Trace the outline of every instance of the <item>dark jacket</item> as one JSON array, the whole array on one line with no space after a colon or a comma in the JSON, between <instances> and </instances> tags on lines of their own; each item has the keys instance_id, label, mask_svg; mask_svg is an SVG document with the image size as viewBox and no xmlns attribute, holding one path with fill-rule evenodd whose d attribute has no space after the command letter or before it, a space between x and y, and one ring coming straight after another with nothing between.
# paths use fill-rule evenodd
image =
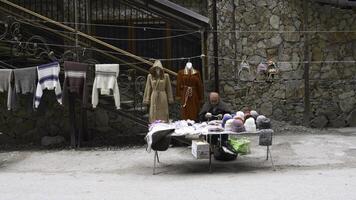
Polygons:
<instances>
[{"instance_id":1,"label":"dark jacket","mask_svg":"<svg viewBox=\"0 0 356 200\"><path fill-rule=\"evenodd\" d=\"M203 106L199 114L199 119L202 123L202 121L206 121L209 120L205 118L205 114L209 112L210 113L212 113L212 115L216 115L220 114L223 115L229 113L227 114L231 114L232 113L230 109L229 108L226 103L221 100L220 100L218 104L214 105L210 104L210 102L206 102ZM213 120L217 118L213 116L210 120Z\"/></svg>"}]
</instances>

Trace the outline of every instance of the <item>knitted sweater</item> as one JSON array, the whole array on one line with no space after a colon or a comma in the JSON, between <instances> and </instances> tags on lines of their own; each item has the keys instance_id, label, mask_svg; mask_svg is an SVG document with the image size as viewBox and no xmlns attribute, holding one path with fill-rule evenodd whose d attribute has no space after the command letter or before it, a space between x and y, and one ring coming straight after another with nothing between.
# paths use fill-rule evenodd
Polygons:
<instances>
[{"instance_id":1,"label":"knitted sweater","mask_svg":"<svg viewBox=\"0 0 356 200\"><path fill-rule=\"evenodd\" d=\"M62 105L62 92L59 80L59 77L60 67L58 62L54 62L42 65L41 65L37 67L38 76L38 80L35 97L35 108L38 108L41 98L43 94L43 90L46 89L51 90L55 90L56 97L58 102Z\"/></svg>"},{"instance_id":2,"label":"knitted sweater","mask_svg":"<svg viewBox=\"0 0 356 200\"><path fill-rule=\"evenodd\" d=\"M16 93L26 94L29 93L34 93L36 88L37 70L37 68L35 67L28 67L30 68L14 69L14 80Z\"/></svg>"},{"instance_id":3,"label":"knitted sweater","mask_svg":"<svg viewBox=\"0 0 356 200\"><path fill-rule=\"evenodd\" d=\"M100 94L105 95L110 95L111 91L112 91L115 102L116 108L120 110L120 98L119 89L117 81L117 78L119 74L119 65L117 64L98 64L96 65L95 66L95 78L93 86L92 95L92 99L93 109L94 107L95 109L98 104L99 100L99 96L98 92L100 91Z\"/></svg>"},{"instance_id":4,"label":"knitted sweater","mask_svg":"<svg viewBox=\"0 0 356 200\"><path fill-rule=\"evenodd\" d=\"M13 70L11 69L0 69L0 92L4 92L7 91L8 93L7 102L7 106L8 110L11 110L13 103L13 89L11 85L12 76L13 74Z\"/></svg>"},{"instance_id":5,"label":"knitted sweater","mask_svg":"<svg viewBox=\"0 0 356 200\"><path fill-rule=\"evenodd\" d=\"M82 97L82 105L85 106L87 101L86 80L88 65L83 63L73 62L66 61L65 63L64 61L65 78L63 88L63 101L66 102L68 98L68 92L75 93Z\"/></svg>"}]
</instances>

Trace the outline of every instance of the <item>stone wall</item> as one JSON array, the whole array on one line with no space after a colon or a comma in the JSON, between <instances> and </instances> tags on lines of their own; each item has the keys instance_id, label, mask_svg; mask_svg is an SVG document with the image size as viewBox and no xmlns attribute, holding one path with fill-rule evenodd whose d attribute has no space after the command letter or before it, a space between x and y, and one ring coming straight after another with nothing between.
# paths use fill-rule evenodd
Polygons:
<instances>
[{"instance_id":1,"label":"stone wall","mask_svg":"<svg viewBox=\"0 0 356 200\"><path fill-rule=\"evenodd\" d=\"M0 93L0 133L0 145L7 145L32 144L36 146L41 145L41 139L46 136L52 137L59 136L65 139L64 144L69 145L71 125L69 120L68 107L59 105L52 92L45 92L38 109L34 110L32 106L33 95L20 95L17 100L18 104L16 109L12 111L6 110L6 93ZM129 120L117 114L113 106L112 110L105 110L100 108L92 109L88 109L88 133L89 141L84 142L85 146L107 145L130 144L129 137L135 138L136 135L147 131L147 128L141 127ZM80 105L76 104L76 122L79 126ZM105 100L102 99L99 101L104 104ZM106 102L113 105L113 102ZM144 142L141 136L141 142Z\"/></svg>"},{"instance_id":2,"label":"stone wall","mask_svg":"<svg viewBox=\"0 0 356 200\"><path fill-rule=\"evenodd\" d=\"M305 35L302 31L303 21L303 8L302 1L294 0L228 0L224 1L217 1L218 15L218 34L219 48L220 90L224 98L236 111L248 105L264 114L279 120L291 121L297 124L303 124L304 102L304 53ZM310 53L312 63L310 67L310 83L312 126L347 126L347 117L355 107L355 90L353 74L356 69L356 62L329 62L333 61L356 61L356 32L341 32L356 30L356 10L336 8L326 5L320 5L308 0L309 16L307 33L310 41ZM237 75L240 63L245 56L251 68L251 80L256 76L256 67L262 60L271 59L276 62L280 70L279 76L271 82L262 81L241 81ZM212 69L214 65L213 58L212 33L209 33L209 65ZM210 0L208 5L209 17L212 22L212 5ZM210 71L211 77L213 77L213 70ZM331 30L337 32L322 32Z\"/></svg>"}]
</instances>

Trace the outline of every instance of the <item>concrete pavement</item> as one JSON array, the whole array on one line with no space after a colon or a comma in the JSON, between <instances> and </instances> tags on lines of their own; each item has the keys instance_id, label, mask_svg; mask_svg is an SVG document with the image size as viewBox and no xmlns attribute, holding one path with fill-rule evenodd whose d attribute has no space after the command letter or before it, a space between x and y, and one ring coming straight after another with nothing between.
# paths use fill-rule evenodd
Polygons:
<instances>
[{"instance_id":1,"label":"concrete pavement","mask_svg":"<svg viewBox=\"0 0 356 200\"><path fill-rule=\"evenodd\" d=\"M257 146L257 137L251 137L252 142L250 155L240 157L234 162L223 162L213 161L213 173L208 173L208 160L195 160L187 147L172 148L160 154L161 162L157 170L159 174L152 176L153 153L147 153L143 147L114 150L99 149L46 151L16 151L0 153L0 200L24 199L28 200L49 199L174 199L324 199L356 199L356 131L352 129L333 129L324 134L275 135L272 151L273 157L277 170L273 172L270 162L265 160L265 148Z\"/></svg>"}]
</instances>

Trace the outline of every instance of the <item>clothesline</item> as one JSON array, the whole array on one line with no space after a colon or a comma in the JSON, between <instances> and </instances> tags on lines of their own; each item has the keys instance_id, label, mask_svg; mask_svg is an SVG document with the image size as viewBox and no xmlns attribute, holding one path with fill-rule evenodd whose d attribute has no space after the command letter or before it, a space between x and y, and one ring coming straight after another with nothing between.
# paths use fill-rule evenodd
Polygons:
<instances>
[{"instance_id":1,"label":"clothesline","mask_svg":"<svg viewBox=\"0 0 356 200\"><path fill-rule=\"evenodd\" d=\"M192 31L188 33L181 34L169 36L160 37L150 38L138 38L134 39L130 38L119 38L105 37L94 35L91 36L98 39L110 40L117 41L151 41L168 39L182 37L189 35L193 35L194 34L202 32L200 31L196 30L198 31ZM60 30L47 27L44 27L33 24L31 24L27 22L22 20L18 20L19 22L24 23L28 25L37 27L43 29L50 30L56 32L66 33L71 34L76 34L76 32L66 31L60 31Z\"/></svg>"},{"instance_id":2,"label":"clothesline","mask_svg":"<svg viewBox=\"0 0 356 200\"><path fill-rule=\"evenodd\" d=\"M213 30L204 30L207 32L231 33L241 32L254 33L319 33L317 32L324 33L355 33L356 31L356 30L310 30L302 31L294 30L296 31L280 30L243 30L239 29L235 30L227 30L219 29L215 31ZM201 29L197 30L198 29L185 29L163 28L159 28L140 26L119 25L109 24L86 23L78 22L79 23L71 22L63 22L65 21L59 22L58 20L59 23L76 25L97 26L109 27L128 28L140 29L149 30L157 30L166 31L170 30L172 31L199 32L203 31ZM28 21L50 23L50 22L43 20L26 20Z\"/></svg>"},{"instance_id":3,"label":"clothesline","mask_svg":"<svg viewBox=\"0 0 356 200\"><path fill-rule=\"evenodd\" d=\"M9 111L15 108L15 94L25 94L30 93L34 94L33 102L34 108L38 108L43 94L43 90L47 89L55 92L56 98L59 103L63 105L64 101L67 97L67 92L77 93L82 95L83 105L85 105L87 100L86 93L86 87L87 73L90 68L88 64L76 62L66 61L64 63L64 70L65 78L63 83L61 84L59 78L60 74L60 67L59 62L56 61L45 64L39 65L35 67L30 67L14 69L0 69L0 86L8 93L7 98L7 106ZM120 102L119 87L117 81L119 73L119 64L95 64L95 78L93 83L92 98L92 105L94 109L99 101L99 90L101 95L110 95L110 90L112 92L116 108L120 110ZM63 86L63 93L61 86Z\"/></svg>"},{"instance_id":4,"label":"clothesline","mask_svg":"<svg viewBox=\"0 0 356 200\"><path fill-rule=\"evenodd\" d=\"M25 44L39 45L43 44L44 45L61 47L76 48L80 48L83 50L84 54L86 50L90 50L97 51L114 54L125 56L125 55L119 52L118 52L103 50L91 47L85 47L70 45L64 45L49 43L43 43L25 42L6 40L1 40L0 42L14 43ZM243 59L237 59L225 57L217 57L201 54L202 55L197 55L181 57L177 58L155 58L143 56L137 56L148 60L174 61L187 60L207 57L208 58L217 58L221 60L226 60L230 61L239 62L246 61ZM318 61L275 61L275 63L280 64L301 64L310 63L314 64L329 63L356 63L356 60L322 60ZM124 63L120 65L144 64L146 63L144 62L134 62L132 63ZM265 60L267 59L263 59L261 60ZM245 60L248 61L248 59Z\"/></svg>"}]
</instances>

